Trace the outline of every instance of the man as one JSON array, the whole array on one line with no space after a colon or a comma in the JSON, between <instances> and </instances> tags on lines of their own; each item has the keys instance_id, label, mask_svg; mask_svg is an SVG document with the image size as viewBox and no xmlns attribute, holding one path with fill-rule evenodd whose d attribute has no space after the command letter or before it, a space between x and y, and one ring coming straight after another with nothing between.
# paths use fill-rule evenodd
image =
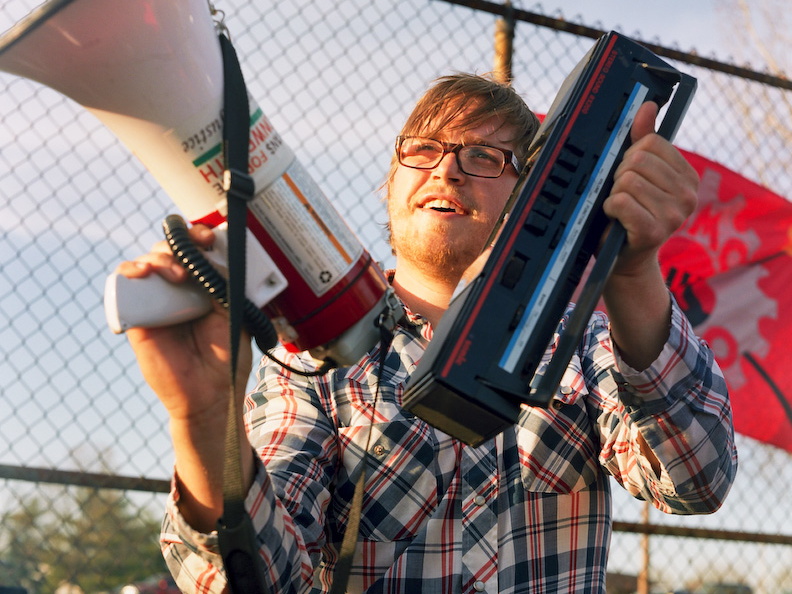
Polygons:
<instances>
[{"instance_id":1,"label":"man","mask_svg":"<svg viewBox=\"0 0 792 594\"><path fill-rule=\"evenodd\" d=\"M246 504L258 534L267 583L271 591L328 591L350 510L356 474L367 446L369 454L359 538L349 582L349 592L603 592L611 520L609 474L633 494L670 513L710 513L721 505L737 471L727 387L707 347L694 337L686 320L666 289L657 261L658 248L694 209L698 177L672 145L652 132L657 107L648 103L639 110L632 131L633 144L618 169L605 212L623 223L629 239L603 294L611 320L595 313L550 408L524 408L518 424L476 448L459 443L401 409L402 392L462 276L476 261L510 193L536 127L536 119L512 89L479 76L457 75L440 79L419 102L400 134L387 185L389 223L396 267L389 278L408 312L396 330L377 386L378 346L355 365L315 378L302 377L264 360L258 374L258 387L247 397L242 443L244 479L250 488ZM222 511L221 490L227 385L227 319L219 310L198 321L169 328L127 331L146 378L168 410L175 453L175 479L162 536L164 554L180 586L187 591L220 592L225 583L213 528ZM164 247L149 254L119 267L120 273L138 277L156 272L175 282L186 276ZM292 367L312 370L310 358L278 352ZM212 244L212 232L198 227L191 234L204 247ZM246 347L239 384L243 385L251 357Z\"/></svg>"}]
</instances>

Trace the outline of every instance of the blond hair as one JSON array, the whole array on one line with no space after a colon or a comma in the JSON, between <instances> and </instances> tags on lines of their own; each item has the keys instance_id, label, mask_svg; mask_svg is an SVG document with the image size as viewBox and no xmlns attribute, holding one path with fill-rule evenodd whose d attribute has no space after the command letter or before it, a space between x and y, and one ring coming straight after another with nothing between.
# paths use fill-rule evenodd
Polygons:
<instances>
[{"instance_id":1,"label":"blond hair","mask_svg":"<svg viewBox=\"0 0 792 594\"><path fill-rule=\"evenodd\" d=\"M514 144L514 152L519 161L525 161L530 144L539 126L539 120L512 87L496 80L490 75L480 75L459 73L438 78L419 100L401 130L400 135L416 135L432 137L443 131L475 128L493 117L499 117L503 125L512 127L515 131L515 137L509 140ZM399 163L394 154L386 183L389 185Z\"/></svg>"}]
</instances>

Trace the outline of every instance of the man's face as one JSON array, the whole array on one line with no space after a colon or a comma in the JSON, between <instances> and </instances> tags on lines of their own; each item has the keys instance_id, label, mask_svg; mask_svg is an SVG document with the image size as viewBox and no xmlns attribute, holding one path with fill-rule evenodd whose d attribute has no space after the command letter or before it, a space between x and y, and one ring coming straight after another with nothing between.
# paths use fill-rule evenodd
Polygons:
<instances>
[{"instance_id":1,"label":"man's face","mask_svg":"<svg viewBox=\"0 0 792 594\"><path fill-rule=\"evenodd\" d=\"M455 154L449 152L433 170L421 170L398 165L389 187L388 208L391 232L391 244L398 262L411 262L422 270L455 282L481 252L513 189L519 175L509 164L499 178L481 178L462 173ZM481 144L512 150L514 146L508 139L515 137L513 128L501 125L500 119L495 118L479 126L468 130L454 130L434 135L436 139L450 143Z\"/></svg>"}]
</instances>

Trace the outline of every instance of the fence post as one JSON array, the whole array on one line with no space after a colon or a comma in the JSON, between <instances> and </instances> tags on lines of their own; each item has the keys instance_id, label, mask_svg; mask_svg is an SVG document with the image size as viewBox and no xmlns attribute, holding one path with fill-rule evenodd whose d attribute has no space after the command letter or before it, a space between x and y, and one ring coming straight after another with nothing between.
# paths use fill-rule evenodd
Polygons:
<instances>
[{"instance_id":1,"label":"fence post","mask_svg":"<svg viewBox=\"0 0 792 594\"><path fill-rule=\"evenodd\" d=\"M506 9L503 16L498 18L495 23L494 46L494 64L493 73L496 79L507 84L511 84L512 80L512 67L513 45L515 26L515 20L510 0L506 0L504 5Z\"/></svg>"},{"instance_id":2,"label":"fence post","mask_svg":"<svg viewBox=\"0 0 792 594\"><path fill-rule=\"evenodd\" d=\"M642 559L642 566L639 572L637 582L637 594L649 594L650 588L650 580L649 576L650 570L650 535L648 533L643 534L641 539ZM643 504L642 515L642 521L645 526L649 524L651 504L647 501Z\"/></svg>"}]
</instances>

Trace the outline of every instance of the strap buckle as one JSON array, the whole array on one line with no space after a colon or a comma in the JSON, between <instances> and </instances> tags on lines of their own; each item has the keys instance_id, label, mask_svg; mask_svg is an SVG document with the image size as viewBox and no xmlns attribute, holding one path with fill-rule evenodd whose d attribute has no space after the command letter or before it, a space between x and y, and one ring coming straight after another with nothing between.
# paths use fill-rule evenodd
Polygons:
<instances>
[{"instance_id":1,"label":"strap buckle","mask_svg":"<svg viewBox=\"0 0 792 594\"><path fill-rule=\"evenodd\" d=\"M255 191L255 184L253 178L248 174L232 168L224 170L223 179L223 188L229 197L238 198L248 201L254 197Z\"/></svg>"}]
</instances>

